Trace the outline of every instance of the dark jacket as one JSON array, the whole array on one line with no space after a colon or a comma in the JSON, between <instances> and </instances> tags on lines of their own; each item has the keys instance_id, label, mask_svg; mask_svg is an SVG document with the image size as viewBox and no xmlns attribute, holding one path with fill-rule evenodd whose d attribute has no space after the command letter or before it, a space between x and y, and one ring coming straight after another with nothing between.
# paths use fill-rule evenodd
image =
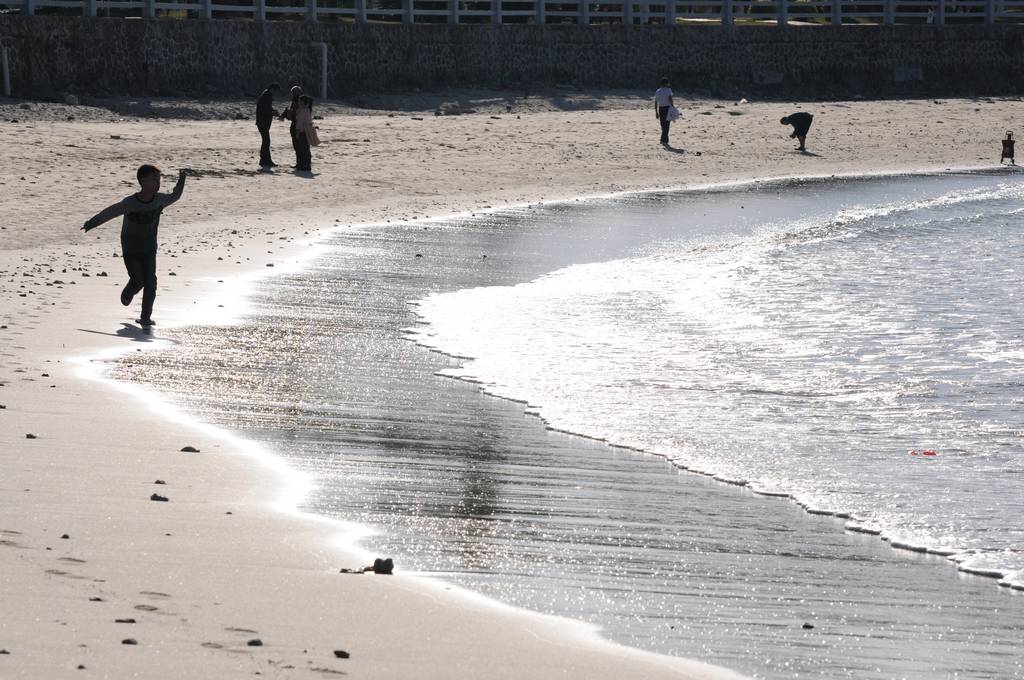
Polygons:
<instances>
[{"instance_id":1,"label":"dark jacket","mask_svg":"<svg viewBox=\"0 0 1024 680\"><path fill-rule=\"evenodd\" d=\"M256 124L259 129L269 129L272 125L273 119L277 114L273 107L273 93L267 88L259 97L257 101L256 112Z\"/></svg>"}]
</instances>

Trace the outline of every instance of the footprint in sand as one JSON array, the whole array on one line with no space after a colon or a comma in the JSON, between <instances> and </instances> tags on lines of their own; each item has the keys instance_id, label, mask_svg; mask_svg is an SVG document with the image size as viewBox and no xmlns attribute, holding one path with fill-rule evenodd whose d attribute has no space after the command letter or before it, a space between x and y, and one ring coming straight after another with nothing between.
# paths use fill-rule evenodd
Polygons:
<instances>
[{"instance_id":1,"label":"footprint in sand","mask_svg":"<svg viewBox=\"0 0 1024 680\"><path fill-rule=\"evenodd\" d=\"M56 576L61 576L73 579L80 579L84 580L89 579L89 577L71 573L56 569L47 569L45 573Z\"/></svg>"},{"instance_id":2,"label":"footprint in sand","mask_svg":"<svg viewBox=\"0 0 1024 680\"><path fill-rule=\"evenodd\" d=\"M153 591L140 591L139 595L143 595L155 598L168 599L172 597L165 593Z\"/></svg>"},{"instance_id":3,"label":"footprint in sand","mask_svg":"<svg viewBox=\"0 0 1024 680\"><path fill-rule=\"evenodd\" d=\"M224 629L229 632L241 633L246 634L258 634L258 631L250 629L235 627L228 627Z\"/></svg>"}]
</instances>

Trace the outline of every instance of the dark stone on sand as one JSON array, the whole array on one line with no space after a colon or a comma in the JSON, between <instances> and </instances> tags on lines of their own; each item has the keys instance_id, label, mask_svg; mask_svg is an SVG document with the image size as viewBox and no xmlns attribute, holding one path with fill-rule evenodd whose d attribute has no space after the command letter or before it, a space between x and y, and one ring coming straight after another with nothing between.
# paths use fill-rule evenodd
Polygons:
<instances>
[{"instance_id":1,"label":"dark stone on sand","mask_svg":"<svg viewBox=\"0 0 1024 680\"><path fill-rule=\"evenodd\" d=\"M6 649L0 649L0 655L8 655L11 653Z\"/></svg>"},{"instance_id":2,"label":"dark stone on sand","mask_svg":"<svg viewBox=\"0 0 1024 680\"><path fill-rule=\"evenodd\" d=\"M345 659L350 658L350 654L343 650L334 650L333 653L336 658Z\"/></svg>"},{"instance_id":3,"label":"dark stone on sand","mask_svg":"<svg viewBox=\"0 0 1024 680\"><path fill-rule=\"evenodd\" d=\"M120 641L124 645L136 645L138 644L137 640L136 640L132 638L127 638Z\"/></svg>"},{"instance_id":4,"label":"dark stone on sand","mask_svg":"<svg viewBox=\"0 0 1024 680\"><path fill-rule=\"evenodd\" d=\"M803 629L808 630L813 629L815 625L808 623L804 623L802 626Z\"/></svg>"},{"instance_id":5,"label":"dark stone on sand","mask_svg":"<svg viewBox=\"0 0 1024 680\"><path fill-rule=\"evenodd\" d=\"M194 453L198 453L201 451L197 448L192 446L185 446L180 450L181 452Z\"/></svg>"},{"instance_id":6,"label":"dark stone on sand","mask_svg":"<svg viewBox=\"0 0 1024 680\"><path fill-rule=\"evenodd\" d=\"M82 664L79 664L77 667L78 670L83 670L87 667Z\"/></svg>"},{"instance_id":7,"label":"dark stone on sand","mask_svg":"<svg viewBox=\"0 0 1024 680\"><path fill-rule=\"evenodd\" d=\"M258 639L250 639L246 644L251 647L259 647L263 646L263 644L262 640Z\"/></svg>"},{"instance_id":8,"label":"dark stone on sand","mask_svg":"<svg viewBox=\"0 0 1024 680\"><path fill-rule=\"evenodd\" d=\"M6 405L2 404L0 404L0 410L3 410L7 408Z\"/></svg>"},{"instance_id":9,"label":"dark stone on sand","mask_svg":"<svg viewBox=\"0 0 1024 680\"><path fill-rule=\"evenodd\" d=\"M169 500L167 497L159 495L155 493L151 495L150 500L153 501L157 501L166 502Z\"/></svg>"},{"instance_id":10,"label":"dark stone on sand","mask_svg":"<svg viewBox=\"0 0 1024 680\"><path fill-rule=\"evenodd\" d=\"M37 436L33 434L29 433L27 434L26 435L26 439L37 439Z\"/></svg>"},{"instance_id":11,"label":"dark stone on sand","mask_svg":"<svg viewBox=\"0 0 1024 680\"><path fill-rule=\"evenodd\" d=\"M124 618L122 619L115 619L115 623L133 624L137 621L133 618Z\"/></svg>"},{"instance_id":12,"label":"dark stone on sand","mask_svg":"<svg viewBox=\"0 0 1024 680\"><path fill-rule=\"evenodd\" d=\"M416 253L415 256L417 258L422 258L423 256L422 254L418 253Z\"/></svg>"},{"instance_id":13,"label":"dark stone on sand","mask_svg":"<svg viewBox=\"0 0 1024 680\"><path fill-rule=\"evenodd\" d=\"M373 571L376 574L390 575L393 573L394 563L392 558L378 558L374 560Z\"/></svg>"},{"instance_id":14,"label":"dark stone on sand","mask_svg":"<svg viewBox=\"0 0 1024 680\"><path fill-rule=\"evenodd\" d=\"M101 602L105 601L103 598L99 597L90 597L89 600L91 602Z\"/></svg>"},{"instance_id":15,"label":"dark stone on sand","mask_svg":"<svg viewBox=\"0 0 1024 680\"><path fill-rule=\"evenodd\" d=\"M161 485L165 485L166 483L164 480L158 479L154 481L154 484Z\"/></svg>"},{"instance_id":16,"label":"dark stone on sand","mask_svg":"<svg viewBox=\"0 0 1024 680\"><path fill-rule=\"evenodd\" d=\"M69 534L64 534L59 538L64 539L68 539L70 538Z\"/></svg>"}]
</instances>

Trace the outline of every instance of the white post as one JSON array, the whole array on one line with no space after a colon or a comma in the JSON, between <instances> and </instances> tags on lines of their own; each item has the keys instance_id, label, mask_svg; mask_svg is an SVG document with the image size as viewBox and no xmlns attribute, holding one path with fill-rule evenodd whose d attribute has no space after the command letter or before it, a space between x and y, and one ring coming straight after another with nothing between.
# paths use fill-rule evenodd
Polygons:
<instances>
[{"instance_id":1,"label":"white post","mask_svg":"<svg viewBox=\"0 0 1024 680\"><path fill-rule=\"evenodd\" d=\"M403 8L402 19L402 23L412 24L414 19L413 14L413 0L402 0L402 10Z\"/></svg>"},{"instance_id":2,"label":"white post","mask_svg":"<svg viewBox=\"0 0 1024 680\"><path fill-rule=\"evenodd\" d=\"M788 21L788 0L776 0L777 8L777 21L778 25L783 26L787 25Z\"/></svg>"},{"instance_id":3,"label":"white post","mask_svg":"<svg viewBox=\"0 0 1024 680\"><path fill-rule=\"evenodd\" d=\"M5 44L2 48L2 65L3 89L4 97L10 98L11 94L11 88L9 62L8 48Z\"/></svg>"},{"instance_id":4,"label":"white post","mask_svg":"<svg viewBox=\"0 0 1024 680\"><path fill-rule=\"evenodd\" d=\"M546 24L546 0L535 0L535 20L538 25L542 25Z\"/></svg>"},{"instance_id":5,"label":"white post","mask_svg":"<svg viewBox=\"0 0 1024 680\"><path fill-rule=\"evenodd\" d=\"M622 0L622 7L623 23L629 25L633 24L633 0Z\"/></svg>"},{"instance_id":6,"label":"white post","mask_svg":"<svg viewBox=\"0 0 1024 680\"><path fill-rule=\"evenodd\" d=\"M266 19L266 0L256 0L254 11L254 20L258 22L264 22Z\"/></svg>"},{"instance_id":7,"label":"white post","mask_svg":"<svg viewBox=\"0 0 1024 680\"><path fill-rule=\"evenodd\" d=\"M937 0L937 9L936 13L935 22L938 25L945 25L945 0Z\"/></svg>"},{"instance_id":8,"label":"white post","mask_svg":"<svg viewBox=\"0 0 1024 680\"><path fill-rule=\"evenodd\" d=\"M733 5L732 0L722 0L722 26L733 26Z\"/></svg>"},{"instance_id":9,"label":"white post","mask_svg":"<svg viewBox=\"0 0 1024 680\"><path fill-rule=\"evenodd\" d=\"M579 12L579 16L578 21L580 25L588 26L590 23L589 0L579 0L578 10Z\"/></svg>"},{"instance_id":10,"label":"white post","mask_svg":"<svg viewBox=\"0 0 1024 680\"><path fill-rule=\"evenodd\" d=\"M319 48L320 54L320 72L321 78L320 97L323 101L327 98L328 68L328 45L324 42L313 42L312 46Z\"/></svg>"},{"instance_id":11,"label":"white post","mask_svg":"<svg viewBox=\"0 0 1024 680\"><path fill-rule=\"evenodd\" d=\"M306 0L305 5L305 22L315 22L318 20L317 11L318 9L317 4L317 0Z\"/></svg>"},{"instance_id":12,"label":"white post","mask_svg":"<svg viewBox=\"0 0 1024 680\"><path fill-rule=\"evenodd\" d=\"M361 24L365 24L367 21L367 13L366 0L355 0L356 18L356 23Z\"/></svg>"},{"instance_id":13,"label":"white post","mask_svg":"<svg viewBox=\"0 0 1024 680\"><path fill-rule=\"evenodd\" d=\"M83 16L92 17L97 17L97 9L96 0L86 0L83 6Z\"/></svg>"},{"instance_id":14,"label":"white post","mask_svg":"<svg viewBox=\"0 0 1024 680\"><path fill-rule=\"evenodd\" d=\"M502 22L503 0L491 0L492 18L492 23L499 26Z\"/></svg>"},{"instance_id":15,"label":"white post","mask_svg":"<svg viewBox=\"0 0 1024 680\"><path fill-rule=\"evenodd\" d=\"M834 26L842 26L842 0L832 0L831 5L831 24Z\"/></svg>"},{"instance_id":16,"label":"white post","mask_svg":"<svg viewBox=\"0 0 1024 680\"><path fill-rule=\"evenodd\" d=\"M995 0L986 0L985 5L985 23L990 25L995 23Z\"/></svg>"},{"instance_id":17,"label":"white post","mask_svg":"<svg viewBox=\"0 0 1024 680\"><path fill-rule=\"evenodd\" d=\"M895 24L895 0L885 0L883 14L883 24L887 26L891 26Z\"/></svg>"},{"instance_id":18,"label":"white post","mask_svg":"<svg viewBox=\"0 0 1024 680\"><path fill-rule=\"evenodd\" d=\"M459 24L460 8L460 0L449 0L449 10L448 23L455 24Z\"/></svg>"},{"instance_id":19,"label":"white post","mask_svg":"<svg viewBox=\"0 0 1024 680\"><path fill-rule=\"evenodd\" d=\"M666 14L665 21L666 25L673 26L676 24L677 8L676 0L666 0L665 10Z\"/></svg>"},{"instance_id":20,"label":"white post","mask_svg":"<svg viewBox=\"0 0 1024 680\"><path fill-rule=\"evenodd\" d=\"M212 0L202 0L201 5L201 17L204 19L212 19Z\"/></svg>"},{"instance_id":21,"label":"white post","mask_svg":"<svg viewBox=\"0 0 1024 680\"><path fill-rule=\"evenodd\" d=\"M24 11L26 15L35 15L35 0L24 0Z\"/></svg>"},{"instance_id":22,"label":"white post","mask_svg":"<svg viewBox=\"0 0 1024 680\"><path fill-rule=\"evenodd\" d=\"M156 13L155 0L145 0L143 10L143 16L148 19L152 19L156 17Z\"/></svg>"}]
</instances>

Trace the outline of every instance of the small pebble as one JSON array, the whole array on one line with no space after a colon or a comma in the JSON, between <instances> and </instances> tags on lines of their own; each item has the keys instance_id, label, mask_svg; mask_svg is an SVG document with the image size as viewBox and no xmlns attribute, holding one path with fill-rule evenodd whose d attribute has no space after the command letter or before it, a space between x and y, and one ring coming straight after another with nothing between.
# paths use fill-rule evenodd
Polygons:
<instances>
[{"instance_id":1,"label":"small pebble","mask_svg":"<svg viewBox=\"0 0 1024 680\"><path fill-rule=\"evenodd\" d=\"M333 653L336 658L345 659L350 658L350 654L346 651L342 650L334 650Z\"/></svg>"},{"instance_id":2,"label":"small pebble","mask_svg":"<svg viewBox=\"0 0 1024 680\"><path fill-rule=\"evenodd\" d=\"M803 629L808 630L813 629L815 625L808 623L804 623L802 626Z\"/></svg>"},{"instance_id":3,"label":"small pebble","mask_svg":"<svg viewBox=\"0 0 1024 680\"><path fill-rule=\"evenodd\" d=\"M263 646L263 642L259 639L252 639L247 642L247 646L254 647L259 647Z\"/></svg>"},{"instance_id":4,"label":"small pebble","mask_svg":"<svg viewBox=\"0 0 1024 680\"><path fill-rule=\"evenodd\" d=\"M70 538L69 534L63 534L61 537L61 539L68 539Z\"/></svg>"},{"instance_id":5,"label":"small pebble","mask_svg":"<svg viewBox=\"0 0 1024 680\"><path fill-rule=\"evenodd\" d=\"M136 640L132 638L127 638L120 641L124 645L138 645L137 640Z\"/></svg>"},{"instance_id":6,"label":"small pebble","mask_svg":"<svg viewBox=\"0 0 1024 680\"><path fill-rule=\"evenodd\" d=\"M26 435L26 439L37 439L37 436L33 434L29 433L27 434Z\"/></svg>"},{"instance_id":7,"label":"small pebble","mask_svg":"<svg viewBox=\"0 0 1024 680\"><path fill-rule=\"evenodd\" d=\"M159 495L155 493L151 495L150 500L153 501L159 501L166 502L169 500L167 497Z\"/></svg>"},{"instance_id":8,"label":"small pebble","mask_svg":"<svg viewBox=\"0 0 1024 680\"><path fill-rule=\"evenodd\" d=\"M136 620L133 618L126 618L122 619L115 619L115 623L119 623L132 624L136 623Z\"/></svg>"},{"instance_id":9,"label":"small pebble","mask_svg":"<svg viewBox=\"0 0 1024 680\"><path fill-rule=\"evenodd\" d=\"M181 452L194 453L198 453L201 451L197 448L192 446L185 446L180 450Z\"/></svg>"}]
</instances>

